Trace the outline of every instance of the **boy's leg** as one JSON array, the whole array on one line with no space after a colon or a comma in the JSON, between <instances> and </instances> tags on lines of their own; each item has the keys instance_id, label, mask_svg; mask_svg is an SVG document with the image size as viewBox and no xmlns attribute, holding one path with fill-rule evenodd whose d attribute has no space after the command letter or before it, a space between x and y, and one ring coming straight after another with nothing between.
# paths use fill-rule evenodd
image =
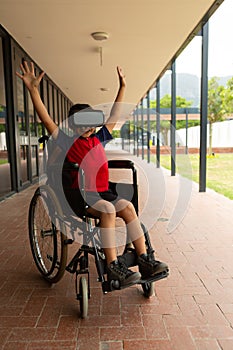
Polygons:
<instances>
[{"instance_id":1,"label":"boy's leg","mask_svg":"<svg viewBox=\"0 0 233 350\"><path fill-rule=\"evenodd\" d=\"M100 200L94 204L93 207L88 208L88 213L97 217L100 218L101 238L102 242L101 242L105 253L107 264L117 259L116 253L115 234L115 224L116 214L114 206L110 203L104 200Z\"/></svg>"},{"instance_id":2,"label":"boy's leg","mask_svg":"<svg viewBox=\"0 0 233 350\"><path fill-rule=\"evenodd\" d=\"M142 276L142 279L146 279L164 271L168 271L168 267L167 264L154 259L154 255L147 255L147 253L144 234L142 229L138 218L136 212L132 203L122 199L117 202L116 206L117 216L121 217L127 225L128 233L133 243L138 256L138 260L139 270Z\"/></svg>"},{"instance_id":3,"label":"boy's leg","mask_svg":"<svg viewBox=\"0 0 233 350\"><path fill-rule=\"evenodd\" d=\"M146 250L144 234L139 220L134 207L132 203L126 200L122 199L117 202L115 206L117 214L118 217L122 218L125 222L127 226L127 232L131 241L133 242L135 248L138 255L139 256L142 254L146 254Z\"/></svg>"},{"instance_id":4,"label":"boy's leg","mask_svg":"<svg viewBox=\"0 0 233 350\"><path fill-rule=\"evenodd\" d=\"M131 271L124 265L118 261L116 253L115 234L115 223L116 215L115 208L112 203L108 202L104 200L99 200L94 206L88 209L89 213L96 216L100 218L101 238L106 259L107 263L107 270L108 280L119 280L121 286L131 285L139 281L141 277L141 273Z\"/></svg>"}]
</instances>

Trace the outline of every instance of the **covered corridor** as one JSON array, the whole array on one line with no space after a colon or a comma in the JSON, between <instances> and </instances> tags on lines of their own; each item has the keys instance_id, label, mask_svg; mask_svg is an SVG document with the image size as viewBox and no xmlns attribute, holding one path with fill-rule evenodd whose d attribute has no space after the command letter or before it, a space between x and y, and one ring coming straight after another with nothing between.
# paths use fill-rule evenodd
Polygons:
<instances>
[{"instance_id":1,"label":"covered corridor","mask_svg":"<svg viewBox=\"0 0 233 350\"><path fill-rule=\"evenodd\" d=\"M0 203L1 210L0 299L0 348L5 350L10 349L22 349L117 350L145 349L162 350L218 350L229 350L233 348L233 247L232 222L233 202L224 197L209 190L205 193L198 192L198 185L192 184L186 207L177 225L168 233L169 222L179 195L179 176L172 177L164 170L158 168L123 151L108 151L108 159L125 157L134 160L139 170L140 206L145 202L146 183L142 178L148 178L148 174L153 173L154 178L164 183L163 191L158 192L158 198L155 198L155 206L150 208L148 215L152 216L161 195L165 198L160 212L155 214L156 219L150 230L151 238L159 259L168 263L170 270L170 277L157 282L155 286L155 296L149 299L144 299L140 286L135 286L119 291L103 295L100 284L96 280L97 275L95 270L94 261L91 261L91 298L89 302L89 317L81 320L79 313L79 303L75 299L74 276L67 272L59 283L50 287L40 276L33 262L28 239L27 220L28 206L36 185L16 194ZM155 188L159 188L160 184L153 181ZM71 251L77 247L72 245Z\"/></svg>"}]
</instances>

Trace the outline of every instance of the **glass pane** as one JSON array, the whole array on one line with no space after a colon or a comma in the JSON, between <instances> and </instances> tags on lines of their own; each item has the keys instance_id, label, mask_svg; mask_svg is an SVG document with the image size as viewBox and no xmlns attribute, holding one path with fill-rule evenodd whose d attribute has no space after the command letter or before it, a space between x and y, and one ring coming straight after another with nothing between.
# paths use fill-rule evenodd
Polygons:
<instances>
[{"instance_id":1,"label":"glass pane","mask_svg":"<svg viewBox=\"0 0 233 350\"><path fill-rule=\"evenodd\" d=\"M177 142L180 147L178 153L184 152L187 154L192 152L198 153L200 145L200 97L201 75L202 43L202 36L196 36L183 51L177 59L176 62L177 82L176 87L176 106L178 107L176 119L177 137ZM193 131L196 130L196 137L193 139Z\"/></svg>"},{"instance_id":2,"label":"glass pane","mask_svg":"<svg viewBox=\"0 0 233 350\"><path fill-rule=\"evenodd\" d=\"M37 175L37 146L35 145L33 146L31 146L31 161L32 177L38 176Z\"/></svg>"},{"instance_id":3,"label":"glass pane","mask_svg":"<svg viewBox=\"0 0 233 350\"><path fill-rule=\"evenodd\" d=\"M59 91L58 93L58 109L59 123L61 123L63 119L62 116L62 110L61 99L61 95Z\"/></svg>"},{"instance_id":4,"label":"glass pane","mask_svg":"<svg viewBox=\"0 0 233 350\"><path fill-rule=\"evenodd\" d=\"M179 56L176 61L176 71L177 75L176 90L177 100L180 96L183 100L183 104L182 101L178 101L178 106L186 104L192 107L200 107L200 88L201 66L201 59L202 55L201 51L202 43L202 36L196 36L188 45Z\"/></svg>"},{"instance_id":5,"label":"glass pane","mask_svg":"<svg viewBox=\"0 0 233 350\"><path fill-rule=\"evenodd\" d=\"M17 104L18 116L17 120L18 124L18 128L20 136L24 136L28 135L27 130L26 119L24 107L24 92L23 83L21 79L17 77Z\"/></svg>"},{"instance_id":6,"label":"glass pane","mask_svg":"<svg viewBox=\"0 0 233 350\"><path fill-rule=\"evenodd\" d=\"M19 172L20 180L20 185L21 185L27 181L28 181L29 177L28 168L28 146L29 142L28 135L28 130L26 117L25 110L25 103L24 88L22 80L18 77L16 78L17 98L17 120L19 148L20 166L20 174ZM19 66L21 62L21 57L18 55L16 55L16 59L15 63L17 68L15 69L19 70Z\"/></svg>"},{"instance_id":7,"label":"glass pane","mask_svg":"<svg viewBox=\"0 0 233 350\"><path fill-rule=\"evenodd\" d=\"M225 0L218 8L209 21L209 42L208 91L208 117L207 140L208 153L207 164L207 187L211 188L233 200L233 184L232 179L233 161L233 57L232 40L233 24L232 20L233 8L233 0ZM219 176L216 175L218 167L219 169Z\"/></svg>"},{"instance_id":8,"label":"glass pane","mask_svg":"<svg viewBox=\"0 0 233 350\"><path fill-rule=\"evenodd\" d=\"M68 116L67 109L67 101L65 97L64 98L64 114L66 120L67 118L67 114Z\"/></svg>"},{"instance_id":9,"label":"glass pane","mask_svg":"<svg viewBox=\"0 0 233 350\"><path fill-rule=\"evenodd\" d=\"M170 131L171 109L171 71L167 70L163 76L160 81L160 113L161 113L160 117L160 121L161 141L163 146L170 146Z\"/></svg>"},{"instance_id":10,"label":"glass pane","mask_svg":"<svg viewBox=\"0 0 233 350\"><path fill-rule=\"evenodd\" d=\"M36 116L37 130L37 136L39 137L43 135L43 125L38 116L36 112Z\"/></svg>"},{"instance_id":11,"label":"glass pane","mask_svg":"<svg viewBox=\"0 0 233 350\"><path fill-rule=\"evenodd\" d=\"M5 89L4 74L3 63L2 40L0 37L0 180L1 178L0 185L0 197L7 193L11 192L11 179L10 164L8 158L7 138L6 121L6 108Z\"/></svg>"},{"instance_id":12,"label":"glass pane","mask_svg":"<svg viewBox=\"0 0 233 350\"><path fill-rule=\"evenodd\" d=\"M157 90L156 88L152 88L149 93L150 105L150 128L151 136L151 146L155 146L156 144L157 135L156 132L156 96ZM151 147L151 153L155 153L155 147Z\"/></svg>"},{"instance_id":13,"label":"glass pane","mask_svg":"<svg viewBox=\"0 0 233 350\"><path fill-rule=\"evenodd\" d=\"M233 66L232 39L232 35L233 25L232 19L233 5L232 0L224 0L224 1L209 20L209 69L208 73L209 77L216 77L220 78L219 83L225 85L226 82L231 76L232 78Z\"/></svg>"},{"instance_id":14,"label":"glass pane","mask_svg":"<svg viewBox=\"0 0 233 350\"><path fill-rule=\"evenodd\" d=\"M49 82L48 86L49 88L48 92L49 90L49 113L52 119L55 121L54 116L53 101L53 88L51 84Z\"/></svg>"},{"instance_id":15,"label":"glass pane","mask_svg":"<svg viewBox=\"0 0 233 350\"><path fill-rule=\"evenodd\" d=\"M43 79L43 101L46 108L48 109L48 93L47 84L47 80L45 79Z\"/></svg>"},{"instance_id":16,"label":"glass pane","mask_svg":"<svg viewBox=\"0 0 233 350\"><path fill-rule=\"evenodd\" d=\"M36 136L37 134L36 126L36 122L34 114L34 108L30 97L28 94L28 105L29 121L30 135L32 136Z\"/></svg>"},{"instance_id":17,"label":"glass pane","mask_svg":"<svg viewBox=\"0 0 233 350\"><path fill-rule=\"evenodd\" d=\"M207 134L208 155L214 155L217 153L233 153L233 52L231 43L233 26L232 17L233 5L232 0L225 0L210 19L209 24L209 69L208 73L209 78L208 107L208 120L209 122Z\"/></svg>"},{"instance_id":18,"label":"glass pane","mask_svg":"<svg viewBox=\"0 0 233 350\"><path fill-rule=\"evenodd\" d=\"M20 173L20 179L21 185L27 181L28 179L28 146L24 145L21 145L20 148L20 166L21 164Z\"/></svg>"},{"instance_id":19,"label":"glass pane","mask_svg":"<svg viewBox=\"0 0 233 350\"><path fill-rule=\"evenodd\" d=\"M54 97L53 95L54 99L54 116L55 122L58 126L59 122L58 109L58 105L57 107L58 103L57 98L57 91L55 87L54 90Z\"/></svg>"},{"instance_id":20,"label":"glass pane","mask_svg":"<svg viewBox=\"0 0 233 350\"><path fill-rule=\"evenodd\" d=\"M65 100L63 94L61 98L62 98L62 108L63 122L64 120L63 125L65 128L67 123L66 118L65 104Z\"/></svg>"},{"instance_id":21,"label":"glass pane","mask_svg":"<svg viewBox=\"0 0 233 350\"><path fill-rule=\"evenodd\" d=\"M46 108L48 111L48 84L46 79L44 77L43 82L43 101ZM38 115L37 118L37 122L39 123L38 126L38 135L41 136L45 134L47 134L47 130L43 127L41 121L40 122Z\"/></svg>"}]
</instances>

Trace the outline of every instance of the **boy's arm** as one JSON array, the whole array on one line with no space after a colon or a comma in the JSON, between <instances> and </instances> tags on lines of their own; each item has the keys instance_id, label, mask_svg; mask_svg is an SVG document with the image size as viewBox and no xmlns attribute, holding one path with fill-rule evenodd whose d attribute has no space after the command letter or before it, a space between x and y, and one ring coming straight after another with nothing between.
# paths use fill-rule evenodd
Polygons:
<instances>
[{"instance_id":1,"label":"boy's arm","mask_svg":"<svg viewBox=\"0 0 233 350\"><path fill-rule=\"evenodd\" d=\"M56 139L58 134L58 126L54 123L41 99L38 88L39 88L40 83L44 75L44 72L40 73L41 74L37 77L35 76L34 65L32 61L30 64L30 69L26 61L24 61L20 66L22 73L22 74L16 72L16 75L20 78L21 78L28 90L30 94L33 104L38 115L40 119L49 133L51 134L54 139Z\"/></svg>"},{"instance_id":2,"label":"boy's arm","mask_svg":"<svg viewBox=\"0 0 233 350\"><path fill-rule=\"evenodd\" d=\"M107 121L106 126L110 133L111 133L116 124L120 117L121 109L121 102L123 102L124 98L125 90L126 86L126 82L124 73L123 73L121 68L118 65L117 70L119 80L119 84L120 84L118 92L111 110L110 115L110 116Z\"/></svg>"}]
</instances>

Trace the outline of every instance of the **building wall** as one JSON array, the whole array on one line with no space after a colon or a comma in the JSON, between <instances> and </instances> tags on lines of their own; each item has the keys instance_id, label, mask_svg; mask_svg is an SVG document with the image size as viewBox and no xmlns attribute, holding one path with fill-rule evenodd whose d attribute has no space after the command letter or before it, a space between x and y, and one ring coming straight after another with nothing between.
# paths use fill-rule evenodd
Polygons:
<instances>
[{"instance_id":1,"label":"building wall","mask_svg":"<svg viewBox=\"0 0 233 350\"><path fill-rule=\"evenodd\" d=\"M215 147L224 147L222 148L229 147L233 147L233 120L226 120L228 121L217 122L213 124L212 137L212 146ZM188 147L192 148L193 147L200 147L200 126L194 126L196 127L192 127L188 128ZM181 130L177 130L177 134L181 141L181 144L185 145L186 131L185 129L179 129ZM207 147L209 147L209 126L207 129Z\"/></svg>"},{"instance_id":2,"label":"building wall","mask_svg":"<svg viewBox=\"0 0 233 350\"><path fill-rule=\"evenodd\" d=\"M40 161L42 151L37 139L46 133L34 109L28 92L26 91L20 78L16 76L15 72L20 69L19 66L23 59L33 61L35 66L36 74L40 71L40 67L36 63L9 34L0 25L0 200L13 193L21 190L27 186L38 181ZM58 124L62 122L66 119L68 111L72 103L56 84L51 80L49 76L45 75L41 84L41 96L53 120Z\"/></svg>"}]
</instances>

